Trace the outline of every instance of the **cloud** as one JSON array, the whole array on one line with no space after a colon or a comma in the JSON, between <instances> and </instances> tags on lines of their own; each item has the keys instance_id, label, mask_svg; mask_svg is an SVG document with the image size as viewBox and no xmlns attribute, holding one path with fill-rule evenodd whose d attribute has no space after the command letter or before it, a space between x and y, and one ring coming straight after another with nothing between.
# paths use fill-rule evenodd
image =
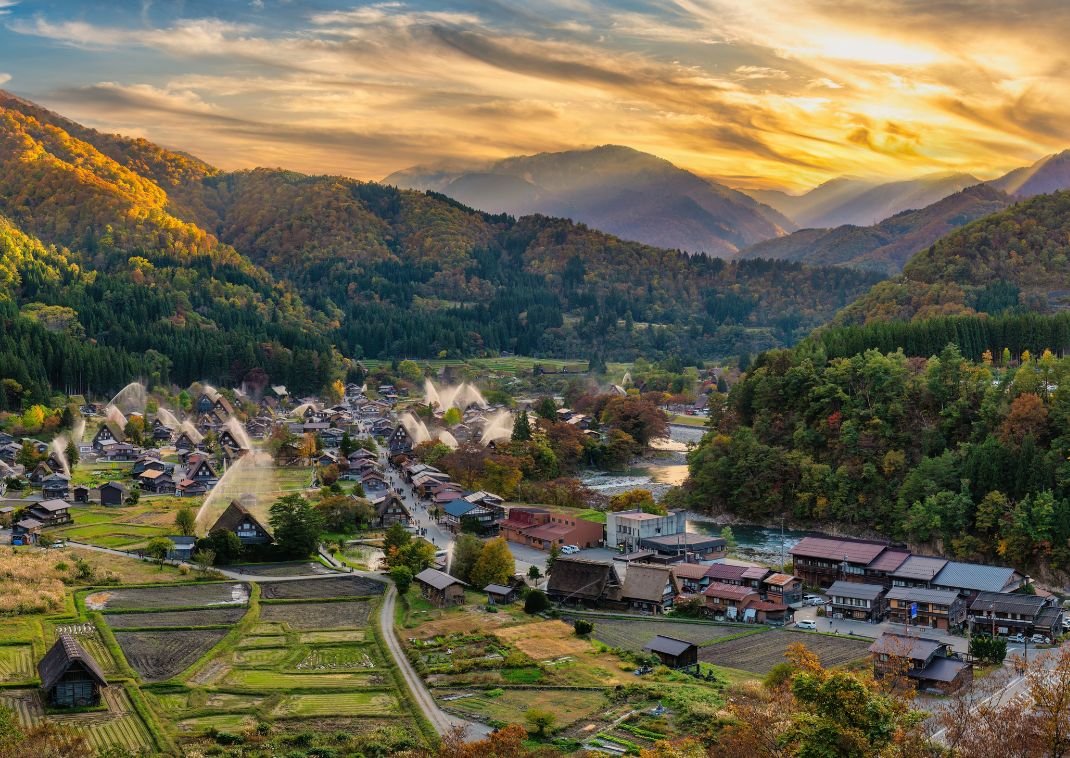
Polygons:
<instances>
[{"instance_id":1,"label":"cloud","mask_svg":"<svg viewBox=\"0 0 1070 758\"><path fill-rule=\"evenodd\" d=\"M9 82L12 78L10 74L4 72L0 72L0 85L3 85Z\"/></svg>"}]
</instances>

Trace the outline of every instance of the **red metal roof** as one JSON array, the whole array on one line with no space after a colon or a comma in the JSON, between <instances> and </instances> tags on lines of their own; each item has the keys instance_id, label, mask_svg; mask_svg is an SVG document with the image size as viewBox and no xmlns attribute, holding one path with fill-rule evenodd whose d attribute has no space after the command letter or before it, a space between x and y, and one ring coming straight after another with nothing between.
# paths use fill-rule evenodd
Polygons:
<instances>
[{"instance_id":1,"label":"red metal roof","mask_svg":"<svg viewBox=\"0 0 1070 758\"><path fill-rule=\"evenodd\" d=\"M791 555L835 561L845 561L855 564L868 565L888 547L879 543L831 538L815 537L805 537L790 550Z\"/></svg>"},{"instance_id":2,"label":"red metal roof","mask_svg":"<svg viewBox=\"0 0 1070 758\"><path fill-rule=\"evenodd\" d=\"M877 571L892 572L899 568L911 554L909 551L892 549L887 549L868 565L866 569Z\"/></svg>"},{"instance_id":3,"label":"red metal roof","mask_svg":"<svg viewBox=\"0 0 1070 758\"><path fill-rule=\"evenodd\" d=\"M740 600L753 595L757 594L755 590L749 587L735 585L731 585L720 582L713 582L703 593L706 597L726 598Z\"/></svg>"}]
</instances>

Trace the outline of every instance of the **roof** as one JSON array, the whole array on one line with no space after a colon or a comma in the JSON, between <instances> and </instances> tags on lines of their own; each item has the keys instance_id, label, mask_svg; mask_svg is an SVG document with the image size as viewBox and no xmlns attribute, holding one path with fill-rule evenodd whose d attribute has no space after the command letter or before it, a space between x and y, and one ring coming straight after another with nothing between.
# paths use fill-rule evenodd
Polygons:
<instances>
[{"instance_id":1,"label":"roof","mask_svg":"<svg viewBox=\"0 0 1070 758\"><path fill-rule=\"evenodd\" d=\"M1014 583L1015 570L1011 568L949 561L940 572L931 582L936 585L961 589L979 591L1001 592Z\"/></svg>"},{"instance_id":2,"label":"roof","mask_svg":"<svg viewBox=\"0 0 1070 758\"><path fill-rule=\"evenodd\" d=\"M240 503L236 500L233 500L211 528L208 533L223 530L235 532L240 523L247 518L255 524L263 531L267 534L272 533L262 524Z\"/></svg>"},{"instance_id":3,"label":"roof","mask_svg":"<svg viewBox=\"0 0 1070 758\"><path fill-rule=\"evenodd\" d=\"M645 537L640 540L641 544L645 546L653 545L661 549L666 549L680 547L694 548L701 547L726 547L726 541L721 537L688 532L675 534L650 537Z\"/></svg>"},{"instance_id":4,"label":"roof","mask_svg":"<svg viewBox=\"0 0 1070 758\"><path fill-rule=\"evenodd\" d=\"M877 585L844 581L839 579L828 588L827 593L830 597L842 597L869 600L875 600L886 590L883 586Z\"/></svg>"},{"instance_id":5,"label":"roof","mask_svg":"<svg viewBox=\"0 0 1070 758\"><path fill-rule=\"evenodd\" d=\"M672 566L673 572L677 577L694 580L699 580L705 577L709 567L707 565L695 563L679 563Z\"/></svg>"},{"instance_id":6,"label":"roof","mask_svg":"<svg viewBox=\"0 0 1070 758\"><path fill-rule=\"evenodd\" d=\"M507 595L513 592L513 588L506 586L495 584L490 584L483 588L483 591L491 594L500 595Z\"/></svg>"},{"instance_id":7,"label":"roof","mask_svg":"<svg viewBox=\"0 0 1070 758\"><path fill-rule=\"evenodd\" d=\"M1035 626L1040 627L1047 627L1055 624L1062 614L1062 610L1058 607L1054 606L1046 606L1038 613L1034 619Z\"/></svg>"},{"instance_id":8,"label":"roof","mask_svg":"<svg viewBox=\"0 0 1070 758\"><path fill-rule=\"evenodd\" d=\"M748 567L734 564L723 564L715 563L708 567L704 575L716 581L733 580L740 580Z\"/></svg>"},{"instance_id":9,"label":"roof","mask_svg":"<svg viewBox=\"0 0 1070 758\"><path fill-rule=\"evenodd\" d=\"M750 567L747 567L741 576L744 579L762 579L770 573L770 569L763 567L754 566Z\"/></svg>"},{"instance_id":10,"label":"roof","mask_svg":"<svg viewBox=\"0 0 1070 758\"><path fill-rule=\"evenodd\" d=\"M55 643L38 664L38 671L43 688L47 690L54 686L75 662L81 662L86 672L102 687L107 686L107 681L102 671L97 663L78 642L75 637L65 634L61 634Z\"/></svg>"},{"instance_id":11,"label":"roof","mask_svg":"<svg viewBox=\"0 0 1070 758\"><path fill-rule=\"evenodd\" d=\"M98 489L103 489L107 488L112 489L116 489L122 492L127 492L127 489L122 483L114 481L110 481L100 485Z\"/></svg>"},{"instance_id":12,"label":"roof","mask_svg":"<svg viewBox=\"0 0 1070 758\"><path fill-rule=\"evenodd\" d=\"M894 587L885 595L889 599L895 599L949 606L959 597L957 592L948 590L936 590L923 588L901 587Z\"/></svg>"},{"instance_id":13,"label":"roof","mask_svg":"<svg viewBox=\"0 0 1070 758\"><path fill-rule=\"evenodd\" d=\"M908 676L925 680L947 682L954 681L964 669L969 668L970 664L963 661L941 656L933 658L925 668L908 672Z\"/></svg>"},{"instance_id":14,"label":"roof","mask_svg":"<svg viewBox=\"0 0 1070 758\"><path fill-rule=\"evenodd\" d=\"M681 655L690 649L696 647L693 643L671 637L660 635L656 635L648 644L644 646L643 650L655 653L662 653L676 657Z\"/></svg>"},{"instance_id":15,"label":"roof","mask_svg":"<svg viewBox=\"0 0 1070 758\"><path fill-rule=\"evenodd\" d=\"M980 592L971 604L970 610L976 613L984 613L990 610L997 613L1007 613L1020 614L1033 617L1048 603L1045 599L1034 595L1017 594L996 592Z\"/></svg>"},{"instance_id":16,"label":"roof","mask_svg":"<svg viewBox=\"0 0 1070 758\"><path fill-rule=\"evenodd\" d=\"M788 585L792 582L797 580L796 576L783 573L775 573L763 579L763 583L783 587Z\"/></svg>"},{"instance_id":17,"label":"roof","mask_svg":"<svg viewBox=\"0 0 1070 758\"><path fill-rule=\"evenodd\" d=\"M551 523L547 523L523 530L523 534L528 537L538 539L547 539L551 540L564 537L572 532L574 527L565 524Z\"/></svg>"},{"instance_id":18,"label":"roof","mask_svg":"<svg viewBox=\"0 0 1070 758\"><path fill-rule=\"evenodd\" d=\"M846 560L851 563L868 565L886 549L886 545L879 543L855 540L818 537L805 537L790 550L791 555L808 557L836 561Z\"/></svg>"},{"instance_id":19,"label":"roof","mask_svg":"<svg viewBox=\"0 0 1070 758\"><path fill-rule=\"evenodd\" d=\"M673 582L673 594L677 593L675 583L672 579L671 567L637 563L629 565L626 573L621 596L626 599L659 602L664 598L666 585Z\"/></svg>"},{"instance_id":20,"label":"roof","mask_svg":"<svg viewBox=\"0 0 1070 758\"><path fill-rule=\"evenodd\" d=\"M935 639L885 632L868 648L871 653L880 653L918 660L926 660L938 651L945 647L945 643Z\"/></svg>"},{"instance_id":21,"label":"roof","mask_svg":"<svg viewBox=\"0 0 1070 758\"><path fill-rule=\"evenodd\" d=\"M888 548L883 552L866 567L868 570L875 571L891 572L899 568L911 555L910 551L893 549Z\"/></svg>"},{"instance_id":22,"label":"roof","mask_svg":"<svg viewBox=\"0 0 1070 758\"><path fill-rule=\"evenodd\" d=\"M180 536L176 535L167 537L175 546L192 546L196 543L197 539L195 536Z\"/></svg>"},{"instance_id":23,"label":"roof","mask_svg":"<svg viewBox=\"0 0 1070 758\"><path fill-rule=\"evenodd\" d=\"M926 556L910 555L899 567L892 572L892 577L905 580L926 581L931 581L948 562L945 558Z\"/></svg>"},{"instance_id":24,"label":"roof","mask_svg":"<svg viewBox=\"0 0 1070 758\"><path fill-rule=\"evenodd\" d=\"M739 600L758 593L752 588L738 585L731 585L720 582L712 582L702 594L711 597L723 598Z\"/></svg>"},{"instance_id":25,"label":"roof","mask_svg":"<svg viewBox=\"0 0 1070 758\"><path fill-rule=\"evenodd\" d=\"M469 586L465 582L441 571L432 568L428 568L417 574L414 578L417 582L428 585L437 590L442 590L452 585L457 584L464 586Z\"/></svg>"},{"instance_id":26,"label":"roof","mask_svg":"<svg viewBox=\"0 0 1070 758\"><path fill-rule=\"evenodd\" d=\"M614 566L610 563L601 562L567 556L562 556L557 558L550 573L547 586L549 592L574 598L595 600L600 599L611 585L619 585L619 577Z\"/></svg>"},{"instance_id":27,"label":"roof","mask_svg":"<svg viewBox=\"0 0 1070 758\"><path fill-rule=\"evenodd\" d=\"M454 517L459 518L478 508L475 504L462 499L456 499L446 503L443 507L444 513Z\"/></svg>"},{"instance_id":28,"label":"roof","mask_svg":"<svg viewBox=\"0 0 1070 758\"><path fill-rule=\"evenodd\" d=\"M58 512L59 511L69 509L70 505L66 502L62 500L53 499L37 503L31 508L40 509L50 513Z\"/></svg>"},{"instance_id":29,"label":"roof","mask_svg":"<svg viewBox=\"0 0 1070 758\"><path fill-rule=\"evenodd\" d=\"M167 474L165 473L167 472L156 469L147 469L140 474L139 473L139 478L146 479L154 479Z\"/></svg>"}]
</instances>

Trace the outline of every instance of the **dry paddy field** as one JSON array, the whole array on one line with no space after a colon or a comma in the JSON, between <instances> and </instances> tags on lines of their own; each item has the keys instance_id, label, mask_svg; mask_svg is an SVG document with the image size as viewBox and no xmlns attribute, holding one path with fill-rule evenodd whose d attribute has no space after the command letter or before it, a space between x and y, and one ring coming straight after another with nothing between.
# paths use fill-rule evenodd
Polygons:
<instances>
[{"instance_id":1,"label":"dry paddy field","mask_svg":"<svg viewBox=\"0 0 1070 758\"><path fill-rule=\"evenodd\" d=\"M280 582L265 582L260 584L262 600L287 600L330 599L344 597L361 597L379 595L383 593L386 585L381 582L357 576L336 576L331 578L319 579L295 580Z\"/></svg>"},{"instance_id":2,"label":"dry paddy field","mask_svg":"<svg viewBox=\"0 0 1070 758\"><path fill-rule=\"evenodd\" d=\"M260 610L260 618L265 621L283 623L296 630L329 630L350 628L359 629L367 625L373 604L365 600L350 601L322 603L300 602L274 603L262 603Z\"/></svg>"},{"instance_id":3,"label":"dry paddy field","mask_svg":"<svg viewBox=\"0 0 1070 758\"><path fill-rule=\"evenodd\" d=\"M115 631L115 637L127 660L145 681L162 681L175 676L190 666L221 641L227 633L226 629L180 630L169 630L156 629L149 631Z\"/></svg>"},{"instance_id":4,"label":"dry paddy field","mask_svg":"<svg viewBox=\"0 0 1070 758\"><path fill-rule=\"evenodd\" d=\"M149 628L162 627L219 626L229 626L239 622L246 612L244 607L223 607L225 608L202 609L179 611L119 613L104 615L104 621L114 629Z\"/></svg>"},{"instance_id":5,"label":"dry paddy field","mask_svg":"<svg viewBox=\"0 0 1070 758\"><path fill-rule=\"evenodd\" d=\"M85 602L88 609L93 610L115 611L136 609L157 610L202 606L244 605L248 602L250 589L248 584L230 582L226 583L205 583L139 588L118 588L98 591L86 596Z\"/></svg>"},{"instance_id":6,"label":"dry paddy field","mask_svg":"<svg viewBox=\"0 0 1070 758\"><path fill-rule=\"evenodd\" d=\"M766 674L775 665L786 661L785 654L790 644L801 643L817 655L823 665L827 667L844 664L865 657L871 642L846 638L778 629L710 645L699 649L699 661L726 667L739 669L762 675Z\"/></svg>"},{"instance_id":7,"label":"dry paddy field","mask_svg":"<svg viewBox=\"0 0 1070 758\"><path fill-rule=\"evenodd\" d=\"M612 647L638 652L657 635L667 636L693 643L701 646L713 642L722 637L738 634L741 630L738 626L732 626L668 621L609 619L590 619L594 624L593 637Z\"/></svg>"}]
</instances>

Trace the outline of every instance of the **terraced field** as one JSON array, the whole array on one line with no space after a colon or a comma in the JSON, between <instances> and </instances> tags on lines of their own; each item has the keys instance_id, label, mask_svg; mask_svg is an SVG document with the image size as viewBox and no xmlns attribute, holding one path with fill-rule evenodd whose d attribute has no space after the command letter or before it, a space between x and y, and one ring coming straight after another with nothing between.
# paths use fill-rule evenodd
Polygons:
<instances>
[{"instance_id":1,"label":"terraced field","mask_svg":"<svg viewBox=\"0 0 1070 758\"><path fill-rule=\"evenodd\" d=\"M135 588L117 588L98 591L86 596L85 603L90 610L105 610L110 611L140 609L161 610L202 606L246 605L249 597L249 585L244 583L224 582L220 583L205 583Z\"/></svg>"},{"instance_id":2,"label":"terraced field","mask_svg":"<svg viewBox=\"0 0 1070 758\"><path fill-rule=\"evenodd\" d=\"M378 658L373 647L369 645L334 645L312 648L307 656L295 667L299 670L320 670L373 668L383 663Z\"/></svg>"},{"instance_id":3,"label":"terraced field","mask_svg":"<svg viewBox=\"0 0 1070 758\"><path fill-rule=\"evenodd\" d=\"M351 628L360 629L368 624L372 605L367 601L316 603L296 603L262 604L260 610L260 618L265 621L285 623L295 630L327 630Z\"/></svg>"},{"instance_id":4,"label":"terraced field","mask_svg":"<svg viewBox=\"0 0 1070 758\"><path fill-rule=\"evenodd\" d=\"M0 647L0 682L20 682L33 678L35 674L35 669L32 657L32 648L28 645L6 645Z\"/></svg>"},{"instance_id":5,"label":"terraced field","mask_svg":"<svg viewBox=\"0 0 1070 758\"><path fill-rule=\"evenodd\" d=\"M122 686L114 685L102 690L102 698L108 710L100 711L49 716L49 720L72 728L84 734L95 751L114 746L123 747L135 754L155 750L155 741L145 724L134 710L127 692ZM24 726L31 726L44 719L44 709L38 690L0 690L0 704L13 709Z\"/></svg>"},{"instance_id":6,"label":"terraced field","mask_svg":"<svg viewBox=\"0 0 1070 758\"><path fill-rule=\"evenodd\" d=\"M738 669L764 675L775 665L786 661L785 654L789 645L800 642L818 656L822 664L827 667L840 665L865 657L871 642L834 636L776 629L765 633L727 641L699 648L699 660L721 666Z\"/></svg>"},{"instance_id":7,"label":"terraced field","mask_svg":"<svg viewBox=\"0 0 1070 758\"><path fill-rule=\"evenodd\" d=\"M588 717L605 709L608 704L603 692L595 690L558 690L536 693L529 690L507 689L503 690L469 690L457 692L448 691L436 694L440 706L452 711L484 721L513 721L527 709L534 705L534 699L538 698L538 707L551 711L556 717L555 726L566 727L574 722Z\"/></svg>"},{"instance_id":8,"label":"terraced field","mask_svg":"<svg viewBox=\"0 0 1070 758\"><path fill-rule=\"evenodd\" d=\"M204 630L157 630L132 632L118 631L114 634L128 662L146 681L162 681L177 675L189 667L221 640L228 631L224 629Z\"/></svg>"},{"instance_id":9,"label":"terraced field","mask_svg":"<svg viewBox=\"0 0 1070 758\"><path fill-rule=\"evenodd\" d=\"M272 715L279 717L345 716L380 716L396 714L401 710L396 696L387 693L373 692L345 692L343 693L303 694L287 696L274 710Z\"/></svg>"},{"instance_id":10,"label":"terraced field","mask_svg":"<svg viewBox=\"0 0 1070 758\"><path fill-rule=\"evenodd\" d=\"M737 634L746 629L746 627L723 625L637 619L619 619L599 618L591 619L594 623L593 637L612 647L638 652L656 636L661 635L683 640L699 645L707 644L722 637Z\"/></svg>"},{"instance_id":11,"label":"terraced field","mask_svg":"<svg viewBox=\"0 0 1070 758\"><path fill-rule=\"evenodd\" d=\"M114 629L137 628L176 627L232 625L240 621L247 611L244 607L226 607L222 608L144 613L113 613L104 616L105 622Z\"/></svg>"},{"instance_id":12,"label":"terraced field","mask_svg":"<svg viewBox=\"0 0 1070 758\"><path fill-rule=\"evenodd\" d=\"M254 669L250 670L241 669L232 671L223 681L227 686L258 691L273 690L365 687L382 684L382 678L374 674L351 673L291 673Z\"/></svg>"},{"instance_id":13,"label":"terraced field","mask_svg":"<svg viewBox=\"0 0 1070 758\"><path fill-rule=\"evenodd\" d=\"M296 580L283 582L270 582L260 583L262 600L288 600L331 599L341 597L359 597L379 595L384 592L386 585L381 582L357 576L338 576L325 579Z\"/></svg>"}]
</instances>

